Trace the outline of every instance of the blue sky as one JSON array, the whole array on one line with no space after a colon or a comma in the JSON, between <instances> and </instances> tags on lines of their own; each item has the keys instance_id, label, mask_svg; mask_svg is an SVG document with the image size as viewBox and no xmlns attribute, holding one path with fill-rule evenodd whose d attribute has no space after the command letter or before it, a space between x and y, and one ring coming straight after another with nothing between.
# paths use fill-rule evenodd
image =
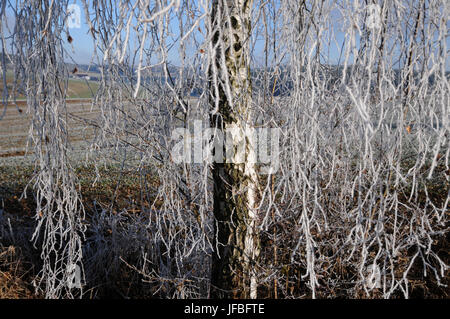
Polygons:
<instances>
[{"instance_id":1,"label":"blue sky","mask_svg":"<svg viewBox=\"0 0 450 319\"><path fill-rule=\"evenodd\" d=\"M81 23L79 28L69 28L69 33L73 40L71 44L65 42L65 47L71 57L71 58L66 59L66 62L72 62L72 58L77 63L86 64L97 61L93 60L94 56L94 43L92 37L89 32L89 27L86 19L82 1L78 0L70 0L68 4L75 4L80 7L81 17ZM175 44L169 52L169 61L175 65L179 65L180 61L178 49L178 44ZM330 58L336 63L338 58L337 48L332 48ZM178 22L175 18L171 23L171 26L174 32L178 32ZM263 49L263 41L257 41L255 49L260 53ZM8 23L11 28L14 23L13 15L10 10L8 17ZM344 33L338 33L337 36L338 42L341 43L344 39ZM188 55L199 49L191 47L186 48ZM196 37L203 42L203 38L199 32L196 31ZM199 25L204 29L203 22ZM174 37L178 36L176 33ZM131 39L132 41L136 39Z\"/></svg>"},{"instance_id":2,"label":"blue sky","mask_svg":"<svg viewBox=\"0 0 450 319\"><path fill-rule=\"evenodd\" d=\"M81 21L80 28L70 28L69 31L73 40L72 44L66 43L66 48L76 63L85 64L92 62L96 63L96 60L92 60L94 55L94 43L90 34L88 24L86 20L85 14L81 0L69 0L69 4L75 4L79 6L81 10ZM333 43L328 47L322 48L322 54L326 54L327 63L334 64L338 62L341 46L346 40L345 35L342 31L343 27L342 22L335 12L335 16L332 20L332 25L330 26L333 30L337 43ZM180 61L177 44L169 52L169 60L172 64L179 65ZM178 23L175 18L171 24L171 26L175 33L178 32ZM256 45L256 50L262 53L263 45L263 41L258 41ZM8 20L9 26L13 24L12 14L8 14ZM189 55L199 48L190 47L187 52ZM196 36L200 41L204 41L199 32L196 31ZM446 69L450 70L450 61L446 60ZM450 40L447 36L447 47L450 47ZM66 59L66 62L72 62L71 59ZM175 39L178 35L174 34ZM359 37L357 37L357 42L359 41Z\"/></svg>"},{"instance_id":3,"label":"blue sky","mask_svg":"<svg viewBox=\"0 0 450 319\"><path fill-rule=\"evenodd\" d=\"M81 1L69 1L69 4L77 4L81 9L81 24L80 28L71 28L69 31L73 41L72 45L67 45L68 51L72 53L72 56L77 63L89 63L92 58L94 50L94 44L91 36L89 33L89 29L82 3ZM178 45L176 44L169 52L169 61L174 64L178 65L180 64L180 60L178 52ZM337 63L339 56L340 47L338 48L333 45L331 46L328 51L330 55L329 57L332 62ZM345 40L345 34L341 32L336 32L336 39L340 45ZM262 52L263 48L263 41L259 40L256 44L255 51ZM179 26L178 27L178 22L175 18L171 23L171 26L176 33ZM339 22L338 20L334 26L335 30L339 29ZM196 36L203 40L203 37L196 31ZM188 54L192 53L193 49L192 47L188 49ZM203 22L199 25L204 29Z\"/></svg>"},{"instance_id":4,"label":"blue sky","mask_svg":"<svg viewBox=\"0 0 450 319\"><path fill-rule=\"evenodd\" d=\"M74 59L77 63L85 64L90 63L93 57L94 47L94 43L92 37L89 33L89 29L88 24L86 20L85 13L81 1L69 1L69 4L76 4L80 7L81 15L81 21L80 28L69 28L70 35L73 39L72 44L67 44L66 48L71 54Z\"/></svg>"}]
</instances>

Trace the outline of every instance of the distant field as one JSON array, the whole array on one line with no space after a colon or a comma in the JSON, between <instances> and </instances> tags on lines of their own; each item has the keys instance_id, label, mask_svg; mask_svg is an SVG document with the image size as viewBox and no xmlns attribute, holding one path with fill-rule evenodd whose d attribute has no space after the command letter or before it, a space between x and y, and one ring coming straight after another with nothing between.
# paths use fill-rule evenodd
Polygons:
<instances>
[{"instance_id":1,"label":"distant field","mask_svg":"<svg viewBox=\"0 0 450 319\"><path fill-rule=\"evenodd\" d=\"M25 154L27 140L30 127L31 115L26 112L26 105L25 101L19 101L17 106L10 103L6 108L5 116L0 121L0 158L22 156ZM98 109L91 109L91 104L89 99L83 100L67 100L67 107L70 114L86 119L94 119L100 114ZM93 132L92 128L86 128L82 123L70 118L68 120L70 142L75 143L86 140L92 136ZM3 114L3 108L0 108L0 114Z\"/></svg>"},{"instance_id":2,"label":"distant field","mask_svg":"<svg viewBox=\"0 0 450 319\"><path fill-rule=\"evenodd\" d=\"M94 95L95 95L100 85L96 82L83 80L74 79L70 79L69 81L68 94L68 98L92 98L94 93Z\"/></svg>"},{"instance_id":3,"label":"distant field","mask_svg":"<svg viewBox=\"0 0 450 319\"><path fill-rule=\"evenodd\" d=\"M99 87L98 82L91 81L87 81L82 79L69 79L68 88L68 93L67 98L91 98L97 91ZM13 84L13 75L11 72L7 72L7 77L6 75L7 83L8 90L12 90ZM0 81L0 92L4 91L3 90L3 83L4 82ZM23 94L19 94L17 97L19 100L25 98Z\"/></svg>"},{"instance_id":4,"label":"distant field","mask_svg":"<svg viewBox=\"0 0 450 319\"><path fill-rule=\"evenodd\" d=\"M27 107L24 94L18 94L16 97L16 106L11 102L7 105L5 115L0 122L0 158L22 156L25 154L27 139L30 126L31 116L26 113ZM88 81L81 79L69 79L68 84L67 104L70 113L87 119L91 119L98 115L98 110L91 110L90 98L97 93L99 86L98 82ZM73 120L69 120L69 128L71 141L75 142L81 140L85 140L90 134L92 130L86 129ZM12 90L14 80L12 72L7 72L6 77L8 90ZM0 92L3 92L3 84L0 80ZM0 116L4 110L0 105Z\"/></svg>"}]
</instances>

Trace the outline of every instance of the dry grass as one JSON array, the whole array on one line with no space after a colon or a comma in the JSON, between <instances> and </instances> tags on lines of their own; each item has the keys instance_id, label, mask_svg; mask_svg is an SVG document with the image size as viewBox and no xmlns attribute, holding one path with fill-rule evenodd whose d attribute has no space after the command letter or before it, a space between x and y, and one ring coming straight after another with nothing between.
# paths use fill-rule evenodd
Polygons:
<instances>
[{"instance_id":1,"label":"dry grass","mask_svg":"<svg viewBox=\"0 0 450 319\"><path fill-rule=\"evenodd\" d=\"M19 249L13 246L3 247L0 244L0 299L32 299L38 297L34 294L32 286L30 282L33 267L27 267L23 260Z\"/></svg>"},{"instance_id":2,"label":"dry grass","mask_svg":"<svg viewBox=\"0 0 450 319\"><path fill-rule=\"evenodd\" d=\"M3 222L0 217L0 299L22 298L41 298L34 294L34 288L32 282L41 266L41 262L38 251L32 247L30 240L34 225L35 204L31 189L28 189L26 198L21 197L28 182L33 174L33 166L0 166L0 208L4 213ZM113 212L119 212L126 208L128 213L138 215L142 207L149 208L151 199L147 198L142 203L139 199L140 190L139 175L135 172L121 172L120 167L110 166L104 167L99 170L100 180L93 184L96 176L93 167L85 167L79 166L76 171L80 184L80 188L87 215L86 222L90 224L97 210L102 207L111 207ZM150 297L151 288L142 282L142 277L124 263L119 261L120 267L112 274L107 274L108 280L97 280L86 287L85 298L100 298L104 297L117 298L130 297L137 298ZM9 225L3 228L5 236L2 237L2 225L7 219L10 223L13 235L9 237ZM104 228L105 240L111 240L110 229ZM118 185L119 175L121 181Z\"/></svg>"},{"instance_id":3,"label":"dry grass","mask_svg":"<svg viewBox=\"0 0 450 319\"><path fill-rule=\"evenodd\" d=\"M113 199L113 211L118 212L125 209L132 214L140 214L140 207L148 207L150 198L143 202L139 201L140 187L138 174L134 172L121 172L119 167L111 166L103 167L99 172L101 177L94 186L95 175L93 167L78 167L76 171L80 184L80 189L89 220L94 218L95 210L93 201L104 207L109 206ZM7 244L3 247L0 242L0 298L36 298L31 283L35 275L33 269L39 269L39 256L31 251L27 251L22 247ZM33 171L32 167L15 168L11 166L0 166L0 188L4 210L11 213L16 217L13 226L17 228L19 224L27 224L32 229L35 204L30 193L26 199L21 199L20 196ZM136 298L151 297L152 286L143 283L140 275L122 263L114 276L109 277L111 281L100 281L88 287L87 298L101 298L105 297L122 298ZM300 279L305 270L289 267L290 261L290 247L281 245L278 248L278 263L282 270L284 279L278 282L279 288L298 296L308 297L309 293L305 280ZM411 271L411 298L449 298L449 277L444 278L443 283L448 287L438 286L432 276L424 277L422 269L418 262ZM434 246L439 255L446 263L450 263L448 235L436 242ZM340 278L347 278L350 282L355 271L346 265L336 264L335 272L340 274ZM261 298L274 298L273 284L269 281L267 286L260 286ZM431 195L436 199L445 200L446 196L445 189L440 187L430 188L435 191ZM335 292L335 297L346 298L368 298L363 293L349 296L345 290ZM327 292L319 289L318 297L327 298ZM271 259L272 246L268 243L267 258ZM109 240L111 235L105 228L105 240ZM279 298L284 298L281 289L277 294ZM373 298L381 297L374 291ZM22 240L20 245L25 246L27 241ZM121 184L117 184L120 174ZM154 188L158 183L154 179ZM438 180L431 181L438 185ZM151 177L150 171L147 179Z\"/></svg>"}]
</instances>

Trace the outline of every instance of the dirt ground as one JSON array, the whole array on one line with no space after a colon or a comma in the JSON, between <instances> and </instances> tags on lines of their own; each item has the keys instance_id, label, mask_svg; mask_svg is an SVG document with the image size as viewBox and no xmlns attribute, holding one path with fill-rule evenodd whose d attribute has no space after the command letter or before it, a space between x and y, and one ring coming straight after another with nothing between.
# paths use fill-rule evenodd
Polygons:
<instances>
[{"instance_id":1,"label":"dirt ground","mask_svg":"<svg viewBox=\"0 0 450 319\"><path fill-rule=\"evenodd\" d=\"M22 156L26 154L26 148L28 140L28 135L30 128L30 123L32 120L32 114L27 109L25 101L19 101L16 105L12 104L8 104L5 111L4 116L0 121L0 158ZM73 115L86 119L94 119L100 115L98 108L92 108L91 99L72 99L67 101L68 112ZM72 118L68 118L69 134L70 141L75 144L80 141L88 139L92 136L92 130L86 129L83 123ZM5 108L0 108L0 117L3 112Z\"/></svg>"}]
</instances>

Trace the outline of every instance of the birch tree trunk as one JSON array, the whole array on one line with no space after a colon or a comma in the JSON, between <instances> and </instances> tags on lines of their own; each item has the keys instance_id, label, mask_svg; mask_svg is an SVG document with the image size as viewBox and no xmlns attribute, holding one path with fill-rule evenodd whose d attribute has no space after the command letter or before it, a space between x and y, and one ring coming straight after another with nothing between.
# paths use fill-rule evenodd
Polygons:
<instances>
[{"instance_id":1,"label":"birch tree trunk","mask_svg":"<svg viewBox=\"0 0 450 319\"><path fill-rule=\"evenodd\" d=\"M256 206L257 200L257 177L255 165L256 159L250 127L251 115L251 85L249 61L250 13L252 1L246 0L217 0L213 2L212 14L213 50L210 68L212 111L211 124L223 133L232 149L227 146L225 152L231 152L224 163L213 163L215 229L216 233L215 242L216 252L213 257L212 276L212 296L218 298L257 298L257 288L255 264L259 254L259 240L256 228L257 220ZM228 138L224 130L233 132Z\"/></svg>"}]
</instances>

